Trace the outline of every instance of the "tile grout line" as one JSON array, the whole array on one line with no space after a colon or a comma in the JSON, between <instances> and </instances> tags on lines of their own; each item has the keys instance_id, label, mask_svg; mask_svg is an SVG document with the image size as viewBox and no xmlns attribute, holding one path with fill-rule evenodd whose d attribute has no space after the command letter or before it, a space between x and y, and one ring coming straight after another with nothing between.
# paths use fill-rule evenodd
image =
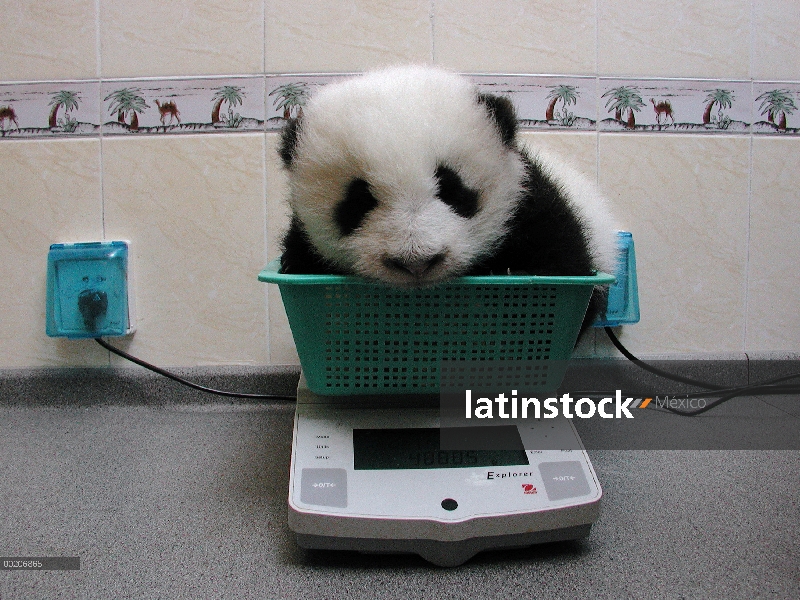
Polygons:
<instances>
[{"instance_id":1,"label":"tile grout line","mask_svg":"<svg viewBox=\"0 0 800 600\"><path fill-rule=\"evenodd\" d=\"M594 11L595 21L594 42L595 46L594 59L595 100L594 105L595 112L594 116L595 120L595 126L594 130L595 138L595 158L596 184L599 190L601 180L600 169L600 133L599 120L600 78L599 74L600 52L599 39L600 17L599 13L600 9L600 0L594 0ZM597 336L595 336L595 346L597 342Z\"/></svg>"},{"instance_id":2,"label":"tile grout line","mask_svg":"<svg viewBox=\"0 0 800 600\"><path fill-rule=\"evenodd\" d=\"M95 29L96 73L98 80L102 77L102 65L101 61L102 57L101 38L101 0L95 0Z\"/></svg>"},{"instance_id":3,"label":"tile grout line","mask_svg":"<svg viewBox=\"0 0 800 600\"><path fill-rule=\"evenodd\" d=\"M752 132L749 138L749 152L747 204L746 248L745 267L744 296L744 310L743 339L742 343L743 351L747 352L748 342L749 300L749 291L751 271L751 232L753 189L754 161L754 136ZM754 93L751 92L751 99Z\"/></svg>"},{"instance_id":4,"label":"tile grout line","mask_svg":"<svg viewBox=\"0 0 800 600\"><path fill-rule=\"evenodd\" d=\"M594 76L595 88L594 115L595 125L593 133L595 138L595 184L598 190L600 190L601 176L600 170L601 166L600 155L600 129L599 124L600 74L599 63L600 63L599 36L600 21L599 10L600 0L594 0L595 29L594 34ZM591 347L592 356L600 356L600 349L602 342L597 330L594 327L593 336Z\"/></svg>"},{"instance_id":5,"label":"tile grout line","mask_svg":"<svg viewBox=\"0 0 800 600\"><path fill-rule=\"evenodd\" d=\"M98 80L96 91L97 104L98 134L99 187L101 215L101 237L103 241L107 240L106 225L106 205L103 144L102 127L103 112L102 93L102 53L101 10L101 0L95 0L95 27L96 73ZM106 350L107 359L105 360L110 368L113 364L111 352Z\"/></svg>"},{"instance_id":6,"label":"tile grout line","mask_svg":"<svg viewBox=\"0 0 800 600\"><path fill-rule=\"evenodd\" d=\"M264 129L261 135L262 141L261 171L262 175L262 196L263 258L262 262L266 263L269 251L269 214L267 198L268 190L266 154L267 142L267 134L266 119L268 102L267 81L265 73L261 82L263 93L263 103L262 107L264 118ZM262 290L264 301L264 315L266 322L266 338L265 340L267 359L272 365L272 341L271 310L268 286L264 286ZM262 19L263 43L262 70L266 73L267 59L267 0L262 0Z\"/></svg>"},{"instance_id":7,"label":"tile grout line","mask_svg":"<svg viewBox=\"0 0 800 600\"><path fill-rule=\"evenodd\" d=\"M262 41L263 45L262 50L262 72L266 72L267 58L267 0L262 0L261 6L262 12Z\"/></svg>"},{"instance_id":8,"label":"tile grout line","mask_svg":"<svg viewBox=\"0 0 800 600\"><path fill-rule=\"evenodd\" d=\"M262 200L263 247L264 249L262 262L266 263L269 258L269 246L270 242L269 231L269 211L267 199L269 187L266 155L268 148L268 132L265 127L262 137L261 170L262 174ZM266 326L266 341L267 355L270 365L273 361L272 335L271 308L269 286L264 286L262 292L264 294ZM266 76L263 81L264 114L266 115L268 101Z\"/></svg>"},{"instance_id":9,"label":"tile grout line","mask_svg":"<svg viewBox=\"0 0 800 600\"><path fill-rule=\"evenodd\" d=\"M431 44L430 48L431 52L431 63L436 64L437 57L436 56L436 51L435 36L436 32L435 25L435 0L430 0L429 7L429 16L430 28Z\"/></svg>"},{"instance_id":10,"label":"tile grout line","mask_svg":"<svg viewBox=\"0 0 800 600\"><path fill-rule=\"evenodd\" d=\"M259 73L229 73L194 75L111 77L98 76L85 78L75 77L68 77L49 79L21 80L0 80L0 87L20 86L42 84L67 83L157 82L167 83L178 81L199 81L221 79L230 79L290 77L305 78L331 77L360 74L360 71L317 72L313 71L281 72L269 72L265 70ZM542 73L511 73L503 71L490 72L484 71L461 71L461 75L486 75L499 77L530 78L554 78L567 80L582 79L618 80L652 82L712 82L721 84L730 83L763 83L793 85L800 85L800 79L744 77L738 78L653 76L604 75L597 74Z\"/></svg>"},{"instance_id":11,"label":"tile grout line","mask_svg":"<svg viewBox=\"0 0 800 600\"><path fill-rule=\"evenodd\" d=\"M97 110L99 154L100 167L99 171L100 181L101 217L101 227L102 239L106 241L105 199L103 147L102 125L103 115L102 92L102 58L101 25L101 0L95 0L95 13L96 25L95 30L96 36L96 74L98 78L98 82L96 91L97 99Z\"/></svg>"},{"instance_id":12,"label":"tile grout line","mask_svg":"<svg viewBox=\"0 0 800 600\"><path fill-rule=\"evenodd\" d=\"M266 124L266 119L268 102L266 69L268 60L267 53L268 42L267 37L267 0L262 0L262 36L263 44L261 84L263 91L263 105L264 125L263 132L259 135L262 139L262 154L261 158L262 190L263 260L265 264L268 257L269 247L269 219L267 201L268 189L266 155L268 130ZM264 301L266 325L266 337L265 342L268 361L272 365L272 343L271 310L268 287L267 289L262 290Z\"/></svg>"},{"instance_id":13,"label":"tile grout line","mask_svg":"<svg viewBox=\"0 0 800 600\"><path fill-rule=\"evenodd\" d=\"M755 113L754 107L755 99L755 35L756 21L755 16L756 12L754 0L750 0L749 5L748 67L750 99L750 123L748 145L748 165L747 214L745 240L746 251L745 256L745 263L744 298L742 336L742 350L745 354L747 367L748 384L751 380L749 359L747 355L749 308L749 289L751 262L750 258L751 228L751 217L753 190L753 181L754 165L753 160Z\"/></svg>"},{"instance_id":14,"label":"tile grout line","mask_svg":"<svg viewBox=\"0 0 800 600\"><path fill-rule=\"evenodd\" d=\"M594 34L595 48L594 64L595 82L595 131L594 131L596 138L595 142L596 148L595 156L596 184L599 190L601 180L600 169L600 129L599 125L600 115L599 109L600 91L600 70L599 66L600 60L599 30L600 26L600 0L594 0L595 30Z\"/></svg>"},{"instance_id":15,"label":"tile grout line","mask_svg":"<svg viewBox=\"0 0 800 600\"><path fill-rule=\"evenodd\" d=\"M750 0L748 48L749 52L748 63L748 73L750 77L750 120L751 124L748 144L748 179L747 202L746 241L744 293L744 297L742 337L742 349L747 358L749 307L749 285L751 264L750 259L751 227L751 220L753 180L753 156L754 136L753 125L755 121L755 112L753 108L755 100L755 89L754 85L755 65L755 0ZM750 366L748 357L747 362L748 384L750 380Z\"/></svg>"},{"instance_id":16,"label":"tile grout line","mask_svg":"<svg viewBox=\"0 0 800 600\"><path fill-rule=\"evenodd\" d=\"M748 38L749 52L748 69L751 83L754 79L755 71L755 0L750 0L749 21L749 34Z\"/></svg>"}]
</instances>

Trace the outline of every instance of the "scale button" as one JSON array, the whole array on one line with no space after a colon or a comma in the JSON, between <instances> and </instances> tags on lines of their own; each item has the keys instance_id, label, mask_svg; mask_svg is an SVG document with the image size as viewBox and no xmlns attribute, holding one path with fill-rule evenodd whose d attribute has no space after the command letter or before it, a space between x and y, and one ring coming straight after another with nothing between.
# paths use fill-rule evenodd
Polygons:
<instances>
[{"instance_id":1,"label":"scale button","mask_svg":"<svg viewBox=\"0 0 800 600\"><path fill-rule=\"evenodd\" d=\"M584 496L591 492L580 461L559 461L557 462L544 462L539 464L539 469L548 499L552 501Z\"/></svg>"},{"instance_id":2,"label":"scale button","mask_svg":"<svg viewBox=\"0 0 800 600\"><path fill-rule=\"evenodd\" d=\"M442 508L446 510L451 511L455 510L458 506L457 501L451 498L446 498L441 503Z\"/></svg>"},{"instance_id":3,"label":"scale button","mask_svg":"<svg viewBox=\"0 0 800 600\"><path fill-rule=\"evenodd\" d=\"M347 473L345 469L337 468L303 468L301 472L300 491L300 501L306 504L335 507L347 508Z\"/></svg>"}]
</instances>

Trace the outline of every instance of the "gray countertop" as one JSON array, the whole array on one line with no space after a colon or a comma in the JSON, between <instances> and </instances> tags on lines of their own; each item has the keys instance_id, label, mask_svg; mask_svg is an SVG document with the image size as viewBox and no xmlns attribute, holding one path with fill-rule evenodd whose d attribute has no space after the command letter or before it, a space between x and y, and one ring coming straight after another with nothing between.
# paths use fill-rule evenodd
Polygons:
<instances>
[{"instance_id":1,"label":"gray countertop","mask_svg":"<svg viewBox=\"0 0 800 600\"><path fill-rule=\"evenodd\" d=\"M0 597L4 600L36 598L527 598L800 598L800 451L716 451L596 450L589 453L604 491L599 520L586 540L480 554L459 568L438 568L410 555L381 556L299 549L287 525L287 492L293 409L292 403L214 402L106 402L0 403L0 553L4 556L80 556L80 571L0 571Z\"/></svg>"}]
</instances>

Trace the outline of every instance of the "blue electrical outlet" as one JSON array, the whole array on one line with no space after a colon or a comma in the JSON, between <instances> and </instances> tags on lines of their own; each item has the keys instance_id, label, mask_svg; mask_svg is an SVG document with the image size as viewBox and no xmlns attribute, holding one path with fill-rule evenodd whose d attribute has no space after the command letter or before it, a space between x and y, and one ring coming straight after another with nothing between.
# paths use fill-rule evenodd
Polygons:
<instances>
[{"instance_id":1,"label":"blue electrical outlet","mask_svg":"<svg viewBox=\"0 0 800 600\"><path fill-rule=\"evenodd\" d=\"M46 334L51 337L90 338L128 335L134 328L129 292L128 243L122 241L51 244L48 256L47 281L47 311Z\"/></svg>"},{"instance_id":2,"label":"blue electrical outlet","mask_svg":"<svg viewBox=\"0 0 800 600\"><path fill-rule=\"evenodd\" d=\"M626 324L633 324L639 322L640 318L635 252L633 238L631 232L619 231L617 242L618 258L615 283L609 287L608 300L606 313L597 319L592 326L599 327L614 327Z\"/></svg>"}]
</instances>

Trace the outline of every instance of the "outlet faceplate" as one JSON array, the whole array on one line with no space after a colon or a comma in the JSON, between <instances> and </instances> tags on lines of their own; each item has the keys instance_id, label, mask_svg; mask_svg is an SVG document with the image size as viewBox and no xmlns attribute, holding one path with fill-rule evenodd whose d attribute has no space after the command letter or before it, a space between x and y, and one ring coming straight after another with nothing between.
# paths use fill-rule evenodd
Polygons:
<instances>
[{"instance_id":1,"label":"outlet faceplate","mask_svg":"<svg viewBox=\"0 0 800 600\"><path fill-rule=\"evenodd\" d=\"M607 310L592 326L596 327L612 327L639 322L640 316L636 267L635 249L632 234L624 231L618 231L617 244L618 259L615 283L609 287Z\"/></svg>"},{"instance_id":2,"label":"outlet faceplate","mask_svg":"<svg viewBox=\"0 0 800 600\"><path fill-rule=\"evenodd\" d=\"M128 243L123 241L52 244L48 256L47 293L47 313L46 334L52 337L88 338L128 335L134 328L129 292Z\"/></svg>"}]
</instances>

